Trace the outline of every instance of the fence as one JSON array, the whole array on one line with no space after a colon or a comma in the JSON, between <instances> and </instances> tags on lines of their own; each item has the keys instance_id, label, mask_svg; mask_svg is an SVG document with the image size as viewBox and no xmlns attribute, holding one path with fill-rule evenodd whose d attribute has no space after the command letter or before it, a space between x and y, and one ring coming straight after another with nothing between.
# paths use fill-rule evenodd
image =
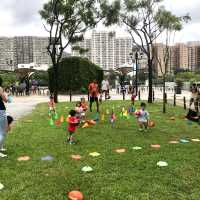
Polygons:
<instances>
[{"instance_id":1,"label":"fence","mask_svg":"<svg viewBox=\"0 0 200 200\"><path fill-rule=\"evenodd\" d=\"M16 88L15 90L11 89L9 89L9 91L12 95L19 96L24 96L33 94L34 95L45 95L49 96L50 93L48 87L34 87L36 88L31 88L29 89L29 93L27 93L26 88ZM7 91L8 93L8 90Z\"/></svg>"},{"instance_id":2,"label":"fence","mask_svg":"<svg viewBox=\"0 0 200 200\"><path fill-rule=\"evenodd\" d=\"M189 91L182 91L182 94L178 94L174 93L176 91L170 88L165 91L167 91L163 99L163 92L161 88L154 88L153 91L153 101L157 101L159 102L163 101L164 98L165 102L174 106L178 106L176 105L183 107L186 111L186 109L190 108L190 101L191 95ZM138 100L142 101L143 100L147 100L148 92L148 90L145 92L141 90L139 90L138 95ZM200 110L200 102L198 101L197 101L195 106L195 103L192 103L193 108L197 110L197 109ZM161 92L158 92L159 91Z\"/></svg>"}]
</instances>

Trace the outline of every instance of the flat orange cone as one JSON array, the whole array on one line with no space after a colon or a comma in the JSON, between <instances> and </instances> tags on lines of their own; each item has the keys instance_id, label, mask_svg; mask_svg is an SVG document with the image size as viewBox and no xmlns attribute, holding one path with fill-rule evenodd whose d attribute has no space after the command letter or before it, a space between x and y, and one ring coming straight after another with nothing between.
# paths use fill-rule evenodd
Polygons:
<instances>
[{"instance_id":1,"label":"flat orange cone","mask_svg":"<svg viewBox=\"0 0 200 200\"><path fill-rule=\"evenodd\" d=\"M90 125L86 122L82 127L83 128L88 128L89 126Z\"/></svg>"},{"instance_id":2,"label":"flat orange cone","mask_svg":"<svg viewBox=\"0 0 200 200\"><path fill-rule=\"evenodd\" d=\"M95 125L96 123L96 121L92 120L87 120L87 123L90 125Z\"/></svg>"},{"instance_id":3,"label":"flat orange cone","mask_svg":"<svg viewBox=\"0 0 200 200\"><path fill-rule=\"evenodd\" d=\"M154 127L155 126L155 122L151 120L149 120L148 125L148 127Z\"/></svg>"},{"instance_id":4,"label":"flat orange cone","mask_svg":"<svg viewBox=\"0 0 200 200\"><path fill-rule=\"evenodd\" d=\"M68 199L71 200L84 200L83 195L80 191L72 191L68 193Z\"/></svg>"},{"instance_id":5,"label":"flat orange cone","mask_svg":"<svg viewBox=\"0 0 200 200\"><path fill-rule=\"evenodd\" d=\"M64 117L65 116L61 115L60 120L61 123L65 122L64 121Z\"/></svg>"},{"instance_id":6,"label":"flat orange cone","mask_svg":"<svg viewBox=\"0 0 200 200\"><path fill-rule=\"evenodd\" d=\"M60 127L61 125L61 124L60 120L56 120L55 123L56 127Z\"/></svg>"},{"instance_id":7,"label":"flat orange cone","mask_svg":"<svg viewBox=\"0 0 200 200\"><path fill-rule=\"evenodd\" d=\"M174 121L175 119L175 117L171 117L170 120Z\"/></svg>"},{"instance_id":8,"label":"flat orange cone","mask_svg":"<svg viewBox=\"0 0 200 200\"><path fill-rule=\"evenodd\" d=\"M81 160L81 156L79 155L71 155L71 158L74 160Z\"/></svg>"}]
</instances>

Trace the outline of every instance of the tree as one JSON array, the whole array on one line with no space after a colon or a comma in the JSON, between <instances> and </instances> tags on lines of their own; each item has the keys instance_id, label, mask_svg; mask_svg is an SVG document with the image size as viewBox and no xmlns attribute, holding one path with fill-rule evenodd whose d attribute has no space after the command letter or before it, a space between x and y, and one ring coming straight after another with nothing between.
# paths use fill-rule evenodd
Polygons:
<instances>
[{"instance_id":1,"label":"tree","mask_svg":"<svg viewBox=\"0 0 200 200\"><path fill-rule=\"evenodd\" d=\"M168 74L169 76L170 71L167 70L169 70L169 66L170 52L171 37L175 35L175 31L176 32L181 30L183 26L183 22L187 22L191 18L187 15L186 15L182 17L178 17L172 14L171 12L167 11L162 7L161 8L160 7L156 16L156 19L160 25L161 28L162 26L164 37L165 35L165 44L163 45L162 52L161 56L159 56L158 52L155 52L158 50L155 45L154 47L155 57L155 61L157 61L158 65L159 65L161 74L162 74L163 84L163 113L166 113L166 79Z\"/></svg>"},{"instance_id":2,"label":"tree","mask_svg":"<svg viewBox=\"0 0 200 200\"><path fill-rule=\"evenodd\" d=\"M118 4L122 2L118 8L120 9L116 11L115 18L120 23L125 25L129 34L132 38L133 42L133 46L135 46L147 56L148 64L148 73L149 87L148 102L152 104L153 98L153 75L154 67L153 69L154 54L155 56L153 45L154 42L160 35L164 30L163 26L160 22L157 17L159 12L165 11L165 9L160 9L161 5L159 4L164 0L117 0ZM110 18L112 18L110 13Z\"/></svg>"},{"instance_id":3,"label":"tree","mask_svg":"<svg viewBox=\"0 0 200 200\"><path fill-rule=\"evenodd\" d=\"M191 82L200 82L200 73L198 72L193 73L195 72L179 72L181 73L177 73L176 76L176 80L179 80L183 82L185 81L186 83L186 81Z\"/></svg>"},{"instance_id":4,"label":"tree","mask_svg":"<svg viewBox=\"0 0 200 200\"><path fill-rule=\"evenodd\" d=\"M0 76L3 80L3 85L5 88L9 87L14 83L17 81L17 77L16 73L12 72L2 72L1 71Z\"/></svg>"},{"instance_id":5,"label":"tree","mask_svg":"<svg viewBox=\"0 0 200 200\"><path fill-rule=\"evenodd\" d=\"M39 84L39 86L48 86L48 81L49 83L48 77L49 79L48 74L48 72L44 71L36 71L32 76L31 78L37 80Z\"/></svg>"},{"instance_id":6,"label":"tree","mask_svg":"<svg viewBox=\"0 0 200 200\"><path fill-rule=\"evenodd\" d=\"M60 61L61 61L64 50L70 45L82 40L84 34L88 29L93 28L99 21L103 19L103 15L99 8L98 2L102 2L95 0L49 0L49 2L44 4L43 9L39 12L42 18L45 22L44 26L46 31L49 33L49 43L47 49L52 61L54 73L55 85L53 92L55 97L55 102L57 102L58 88L58 69Z\"/></svg>"},{"instance_id":7,"label":"tree","mask_svg":"<svg viewBox=\"0 0 200 200\"><path fill-rule=\"evenodd\" d=\"M83 92L83 87L87 92L87 89L89 82L94 80L95 79L97 80L100 85L103 79L103 70L98 66L91 62L86 58L76 57L67 57L69 58L64 58L60 63L58 69L58 75L57 79L59 83L57 88L59 92L65 93L67 92L71 94L73 93L71 92ZM53 68L48 69L49 77L49 86L50 90L54 90L55 85L54 81L54 72Z\"/></svg>"},{"instance_id":8,"label":"tree","mask_svg":"<svg viewBox=\"0 0 200 200\"><path fill-rule=\"evenodd\" d=\"M116 80L117 80L117 76L118 74L113 70L111 70L107 76L104 78L108 79L109 83L109 85L113 88L115 88Z\"/></svg>"}]
</instances>

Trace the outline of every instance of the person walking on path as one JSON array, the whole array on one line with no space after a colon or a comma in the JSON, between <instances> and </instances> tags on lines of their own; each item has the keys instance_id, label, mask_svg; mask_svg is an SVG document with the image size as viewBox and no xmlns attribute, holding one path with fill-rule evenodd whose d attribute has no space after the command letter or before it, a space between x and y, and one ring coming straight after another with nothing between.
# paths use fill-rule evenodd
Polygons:
<instances>
[{"instance_id":1,"label":"person walking on path","mask_svg":"<svg viewBox=\"0 0 200 200\"><path fill-rule=\"evenodd\" d=\"M8 100L7 96L2 87L2 85L3 81L1 77L0 78L0 152L3 148L3 144L5 140L6 137L7 123L8 125L7 121L6 112L6 108L4 103L7 103L8 101Z\"/></svg>"},{"instance_id":2,"label":"person walking on path","mask_svg":"<svg viewBox=\"0 0 200 200\"><path fill-rule=\"evenodd\" d=\"M109 84L108 80L103 80L102 83L102 94L105 93L105 100L108 99L109 99Z\"/></svg>"},{"instance_id":3,"label":"person walking on path","mask_svg":"<svg viewBox=\"0 0 200 200\"><path fill-rule=\"evenodd\" d=\"M95 80L91 82L88 87L89 94L90 106L90 112L92 112L92 105L94 101L96 102L97 112L99 112L99 102L98 98L99 92L99 87L96 80Z\"/></svg>"}]
</instances>

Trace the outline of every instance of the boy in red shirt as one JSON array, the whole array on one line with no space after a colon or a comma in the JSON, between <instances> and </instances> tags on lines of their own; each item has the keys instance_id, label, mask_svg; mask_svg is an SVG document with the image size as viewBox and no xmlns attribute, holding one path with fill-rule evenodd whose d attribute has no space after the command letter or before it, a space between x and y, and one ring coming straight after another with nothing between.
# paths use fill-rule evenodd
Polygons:
<instances>
[{"instance_id":1,"label":"boy in red shirt","mask_svg":"<svg viewBox=\"0 0 200 200\"><path fill-rule=\"evenodd\" d=\"M79 121L76 116L76 112L75 110L71 110L69 113L70 115L67 120L68 122L68 129L69 135L68 140L69 144L73 144L75 143L74 141L73 134L75 133L76 129L79 124Z\"/></svg>"}]
</instances>

